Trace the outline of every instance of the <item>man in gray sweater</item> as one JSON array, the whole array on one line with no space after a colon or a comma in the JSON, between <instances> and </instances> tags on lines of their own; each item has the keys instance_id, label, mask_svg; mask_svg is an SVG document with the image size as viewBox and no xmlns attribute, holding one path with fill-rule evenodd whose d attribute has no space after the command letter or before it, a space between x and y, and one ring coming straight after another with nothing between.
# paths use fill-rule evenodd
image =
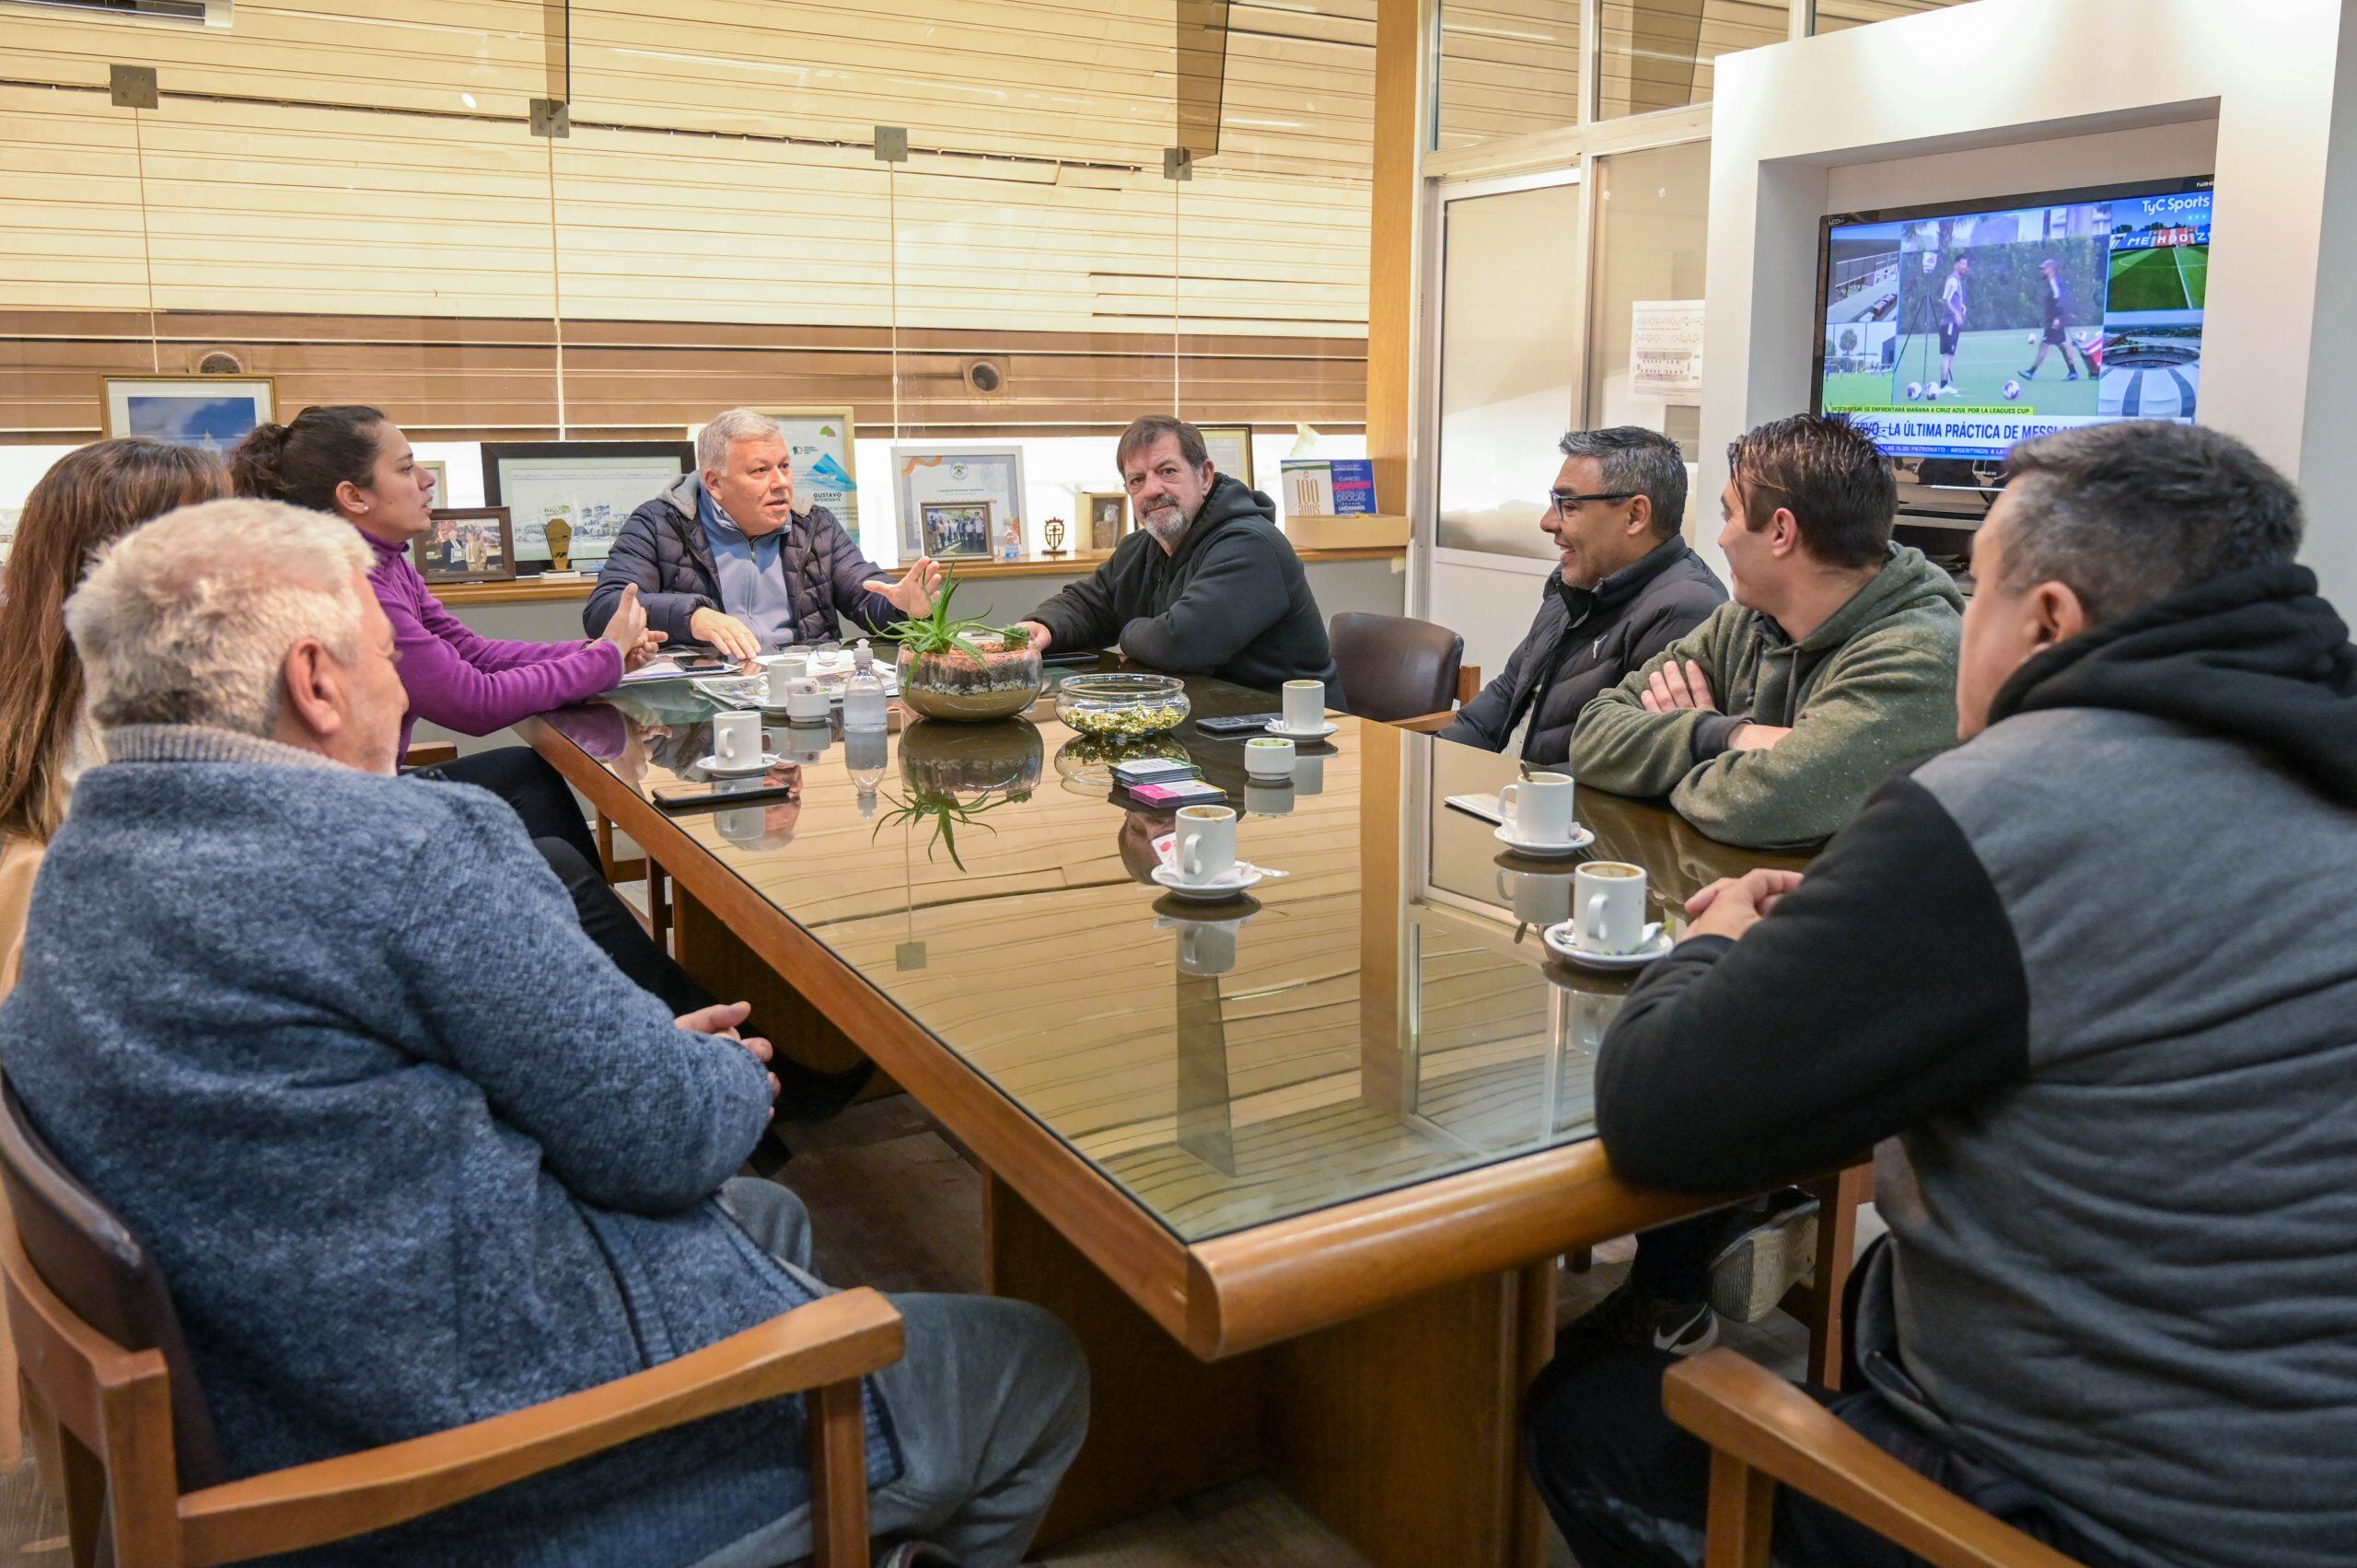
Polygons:
<instances>
[{"instance_id":1,"label":"man in gray sweater","mask_svg":"<svg viewBox=\"0 0 2357 1568\"><path fill-rule=\"evenodd\" d=\"M1759 871L1698 894L1687 938L1642 978L1600 1048L1598 1131L1616 1173L1633 1181L1707 1193L1759 1188L1878 1148L1877 1202L1891 1236L1865 1262L1852 1341L1864 1387L1825 1400L1839 1416L1905 1462L2084 1563L2192 1568L2340 1568L2357 1538L2357 646L2295 555L2303 526L2292 487L2237 442L2199 427L2132 423L2071 431L2014 448L2010 484L1979 535L1956 701L1962 746L1884 785L1805 875ZM1661 1351L1622 1350L1559 1359L1533 1388L1527 1418L1533 1471L1584 1568L1697 1562L1706 1455L1660 1413ZM1780 1493L1772 1551L1787 1568L1882 1568L1914 1561L1826 1507Z\"/></svg>"},{"instance_id":2,"label":"man in gray sweater","mask_svg":"<svg viewBox=\"0 0 2357 1568\"><path fill-rule=\"evenodd\" d=\"M592 946L513 811L483 790L393 774L404 693L359 534L332 517L243 499L180 509L104 553L66 610L109 760L84 775L35 889L20 982L0 1012L6 1074L47 1142L151 1250L168 1282L233 1479L471 1423L646 1370L792 1310L828 1290L810 1274L807 1216L785 1188L732 1177L754 1147L776 1090L763 1041L737 1039L741 1002L676 1019ZM765 1565L807 1556L811 1534L803 1402L787 1398L692 1423L300 1560L353 1564ZM907 1354L867 1382L867 1466L878 1533L930 1536L976 1568L1013 1568L1083 1434L1086 1374L1068 1333L1038 1308L988 1298L900 1295Z\"/></svg>"}]
</instances>

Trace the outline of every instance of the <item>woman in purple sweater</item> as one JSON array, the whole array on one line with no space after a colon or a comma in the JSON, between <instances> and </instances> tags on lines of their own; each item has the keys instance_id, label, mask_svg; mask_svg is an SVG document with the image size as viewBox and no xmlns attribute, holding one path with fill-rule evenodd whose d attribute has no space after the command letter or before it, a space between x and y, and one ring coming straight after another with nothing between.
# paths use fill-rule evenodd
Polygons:
<instances>
[{"instance_id":1,"label":"woman in purple sweater","mask_svg":"<svg viewBox=\"0 0 2357 1568\"><path fill-rule=\"evenodd\" d=\"M403 433L376 409L350 404L308 407L290 424L259 425L231 456L231 473L236 491L340 516L360 531L376 552L371 584L394 629L400 673L410 702L400 740L405 755L413 722L423 718L470 735L484 735L532 714L587 699L610 689L659 644L633 594L597 639L554 643L491 640L478 635L440 605L406 556L409 542L430 528L433 480L416 462ZM693 1012L712 1000L653 942L604 880L600 858L578 804L559 773L528 748L507 746L413 772L412 776L473 784L506 799L573 898L583 927L632 979L681 1012Z\"/></svg>"}]
</instances>

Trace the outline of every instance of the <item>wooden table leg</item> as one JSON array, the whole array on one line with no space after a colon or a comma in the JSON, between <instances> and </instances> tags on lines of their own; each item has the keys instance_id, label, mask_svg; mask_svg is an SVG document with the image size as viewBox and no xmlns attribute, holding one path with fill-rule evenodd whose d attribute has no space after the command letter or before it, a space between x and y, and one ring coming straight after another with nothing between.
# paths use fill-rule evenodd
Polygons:
<instances>
[{"instance_id":1,"label":"wooden table leg","mask_svg":"<svg viewBox=\"0 0 2357 1568\"><path fill-rule=\"evenodd\" d=\"M1275 1390L1269 1352L1206 1365L1168 1335L1010 1188L984 1176L985 1255L991 1293L1046 1307L1074 1331L1088 1360L1091 1381L1090 1431L1033 1544L1039 1548L1162 1506L1200 1491L1271 1468L1269 1401Z\"/></svg>"}]
</instances>

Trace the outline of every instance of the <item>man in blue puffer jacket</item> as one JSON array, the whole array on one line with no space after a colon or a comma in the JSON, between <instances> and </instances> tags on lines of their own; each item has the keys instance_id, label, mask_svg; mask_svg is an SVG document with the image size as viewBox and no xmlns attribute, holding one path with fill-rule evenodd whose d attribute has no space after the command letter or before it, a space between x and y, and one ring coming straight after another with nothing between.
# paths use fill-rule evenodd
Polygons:
<instances>
[{"instance_id":1,"label":"man in blue puffer jacket","mask_svg":"<svg viewBox=\"0 0 2357 1568\"><path fill-rule=\"evenodd\" d=\"M795 508L792 457L777 421L752 410L736 408L704 424L697 439L698 470L636 509L611 547L583 615L588 635L599 636L628 587L637 587L651 626L674 645L702 645L742 661L764 650L839 638L846 621L863 635L929 610L943 572L931 559L920 556L896 582L861 554L856 541L826 507Z\"/></svg>"},{"instance_id":2,"label":"man in blue puffer jacket","mask_svg":"<svg viewBox=\"0 0 2357 1568\"><path fill-rule=\"evenodd\" d=\"M275 503L236 499L168 513L106 552L66 609L108 761L84 775L35 889L21 981L0 1012L0 1063L46 1141L154 1253L171 1292L234 1479L465 1424L633 1374L750 1328L827 1292L808 1272L807 1218L784 1188L730 1178L756 1144L775 1091L762 1041L736 1039L742 1003L674 1019L584 936L563 890L506 806L476 787L394 775L403 691L361 537L336 520ZM1068 1333L1036 1307L985 1298L902 1295L907 1356L867 1382L867 1460L877 1533L928 1536L974 1568L1014 1568L1083 1434L1086 1373ZM770 1565L810 1551L804 1411L789 1398L696 1422L299 1561L360 1564Z\"/></svg>"}]
</instances>

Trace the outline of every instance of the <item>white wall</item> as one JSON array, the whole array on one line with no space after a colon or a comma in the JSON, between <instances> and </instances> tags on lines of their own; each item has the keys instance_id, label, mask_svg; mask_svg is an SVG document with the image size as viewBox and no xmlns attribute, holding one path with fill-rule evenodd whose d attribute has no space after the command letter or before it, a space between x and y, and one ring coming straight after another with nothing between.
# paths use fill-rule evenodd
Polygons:
<instances>
[{"instance_id":1,"label":"white wall","mask_svg":"<svg viewBox=\"0 0 2357 1568\"><path fill-rule=\"evenodd\" d=\"M1818 218L1833 211L2214 169L2219 219L2210 261L2202 372L2201 422L2235 434L2305 483L2311 514L2307 557L2338 603L2357 608L2357 525L2336 504L2357 478L2357 389L2342 372L2357 342L2357 303L2345 288L2319 303L2325 235L2357 241L2357 106L2335 102L2334 86L2351 56L2337 0L1981 0L1903 19L1720 57L1713 122L1701 519L1725 480L1724 446L1749 424L1808 407Z\"/></svg>"}]
</instances>

